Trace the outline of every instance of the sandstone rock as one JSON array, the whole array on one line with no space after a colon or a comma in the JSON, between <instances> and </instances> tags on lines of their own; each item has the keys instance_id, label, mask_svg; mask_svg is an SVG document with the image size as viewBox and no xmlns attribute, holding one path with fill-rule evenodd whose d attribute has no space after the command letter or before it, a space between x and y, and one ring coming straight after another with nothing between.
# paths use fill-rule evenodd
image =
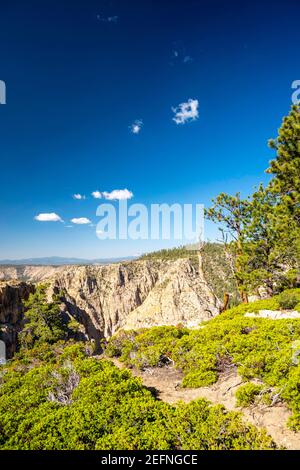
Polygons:
<instances>
[{"instance_id":1,"label":"sandstone rock","mask_svg":"<svg viewBox=\"0 0 300 470\"><path fill-rule=\"evenodd\" d=\"M108 338L121 328L133 328L150 327L156 325L175 325L180 323L186 326L193 327L198 326L201 321L210 319L219 313L220 303L208 285L196 258L194 261L184 258L173 261L159 260L143 260L98 266L94 265L86 266L66 266L53 270L48 270L49 277L44 277L46 271L35 270L31 271L33 281L43 274L42 281L49 283L48 300L51 301L52 295L60 293L63 303L62 310L67 314L72 316L84 326L86 337L95 341L98 348L103 338ZM2 323L3 334L14 344L23 313L22 298L26 297L25 293L34 288L31 284L20 283L12 291L11 283L6 283L5 293L6 302L0 302L0 324Z\"/></svg>"},{"instance_id":2,"label":"sandstone rock","mask_svg":"<svg viewBox=\"0 0 300 470\"><path fill-rule=\"evenodd\" d=\"M88 336L98 342L103 338L108 338L120 328L133 328L148 327L156 325L175 325L181 323L186 326L196 326L203 320L210 319L219 313L220 303L208 286L201 271L189 259L180 259L176 261L137 261L101 266L92 266L68 267L54 277L51 288L55 292L63 292L65 302L69 311L77 320L85 325Z\"/></svg>"},{"instance_id":3,"label":"sandstone rock","mask_svg":"<svg viewBox=\"0 0 300 470\"><path fill-rule=\"evenodd\" d=\"M34 291L34 286L32 285L21 282L16 282L13 281L9 282L0 282L0 340L5 341L7 357L11 358L16 351L17 335L20 330L24 311L23 301L28 299L30 293Z\"/></svg>"},{"instance_id":4,"label":"sandstone rock","mask_svg":"<svg viewBox=\"0 0 300 470\"><path fill-rule=\"evenodd\" d=\"M176 325L180 323L190 328L198 326L201 321L211 319L219 313L220 303L208 286L204 278L187 259L180 259L173 263L163 275L151 291L141 306L132 311L127 318L124 327L126 329L134 329L144 327L167 325Z\"/></svg>"},{"instance_id":5,"label":"sandstone rock","mask_svg":"<svg viewBox=\"0 0 300 470\"><path fill-rule=\"evenodd\" d=\"M18 280L19 281L35 283L36 282L42 282L48 279L58 272L65 268L61 266L30 266L28 265L18 266L0 265L0 281Z\"/></svg>"}]
</instances>

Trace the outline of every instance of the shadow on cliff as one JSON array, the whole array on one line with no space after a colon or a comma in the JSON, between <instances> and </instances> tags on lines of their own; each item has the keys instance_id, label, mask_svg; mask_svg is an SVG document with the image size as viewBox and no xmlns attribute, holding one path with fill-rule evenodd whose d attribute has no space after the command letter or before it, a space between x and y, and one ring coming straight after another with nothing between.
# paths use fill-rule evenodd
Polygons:
<instances>
[{"instance_id":1,"label":"shadow on cliff","mask_svg":"<svg viewBox=\"0 0 300 470\"><path fill-rule=\"evenodd\" d=\"M79 333L79 337L75 338L78 340L82 340L84 341L89 340L93 342L95 347L95 353L99 354L103 352L102 344L105 338L102 332L98 329L94 325L91 318L85 310L79 308L76 303L63 297L62 299L66 307L66 311L80 323L84 328L84 333Z\"/></svg>"}]
</instances>

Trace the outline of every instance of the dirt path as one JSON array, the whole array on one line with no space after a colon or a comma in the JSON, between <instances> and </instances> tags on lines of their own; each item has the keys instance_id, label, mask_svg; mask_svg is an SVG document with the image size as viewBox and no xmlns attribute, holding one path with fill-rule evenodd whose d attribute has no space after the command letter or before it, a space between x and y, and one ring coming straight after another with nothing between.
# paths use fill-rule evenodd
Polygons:
<instances>
[{"instance_id":1,"label":"dirt path","mask_svg":"<svg viewBox=\"0 0 300 470\"><path fill-rule=\"evenodd\" d=\"M291 414L287 407L281 404L278 404L271 407L267 406L259 406L243 409L235 407L235 393L239 385L241 385L241 379L234 370L220 377L217 383L211 386L192 389L184 389L179 387L182 379L182 374L172 367L166 367L164 368L153 368L142 371L134 369L130 370L134 376L141 377L144 385L155 393L157 398L168 403L173 404L181 400L186 403L199 398L206 398L214 404L223 404L227 409L237 411L242 411L245 421L249 422L259 427L265 428L279 446L283 446L287 449L300 450L300 433L294 433L286 427L287 420ZM116 359L110 359L118 368L125 368L124 364Z\"/></svg>"}]
</instances>

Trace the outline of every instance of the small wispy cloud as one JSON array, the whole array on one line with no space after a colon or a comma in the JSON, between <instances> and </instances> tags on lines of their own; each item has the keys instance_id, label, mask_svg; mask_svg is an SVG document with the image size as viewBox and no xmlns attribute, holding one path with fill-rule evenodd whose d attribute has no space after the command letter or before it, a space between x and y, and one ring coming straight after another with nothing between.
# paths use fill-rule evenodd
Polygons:
<instances>
[{"instance_id":1,"label":"small wispy cloud","mask_svg":"<svg viewBox=\"0 0 300 470\"><path fill-rule=\"evenodd\" d=\"M119 20L119 16L115 15L116 16L111 16L107 17L107 21L109 22L113 22L115 23Z\"/></svg>"},{"instance_id":2,"label":"small wispy cloud","mask_svg":"<svg viewBox=\"0 0 300 470\"><path fill-rule=\"evenodd\" d=\"M171 53L171 60L170 65L182 64L187 64L193 62L194 60L185 46L184 42L182 41L176 41L173 43L173 47Z\"/></svg>"},{"instance_id":3,"label":"small wispy cloud","mask_svg":"<svg viewBox=\"0 0 300 470\"><path fill-rule=\"evenodd\" d=\"M101 199L102 197L102 193L100 191L96 190L97 191L93 191L91 194L93 198L97 199Z\"/></svg>"},{"instance_id":4,"label":"small wispy cloud","mask_svg":"<svg viewBox=\"0 0 300 470\"><path fill-rule=\"evenodd\" d=\"M41 213L34 217L34 219L40 222L63 222L63 221L60 216L55 213Z\"/></svg>"},{"instance_id":5,"label":"small wispy cloud","mask_svg":"<svg viewBox=\"0 0 300 470\"><path fill-rule=\"evenodd\" d=\"M85 217L80 217L82 218L75 218L71 219L71 222L74 224L80 225L91 224L91 223L90 219L89 219Z\"/></svg>"},{"instance_id":6,"label":"small wispy cloud","mask_svg":"<svg viewBox=\"0 0 300 470\"><path fill-rule=\"evenodd\" d=\"M86 199L86 196L84 195L82 195L78 193L77 193L73 195L73 198L77 200L82 200Z\"/></svg>"},{"instance_id":7,"label":"small wispy cloud","mask_svg":"<svg viewBox=\"0 0 300 470\"><path fill-rule=\"evenodd\" d=\"M103 197L108 200L127 200L132 198L133 197L133 193L127 189L117 190L119 189L108 192L103 192Z\"/></svg>"},{"instance_id":8,"label":"small wispy cloud","mask_svg":"<svg viewBox=\"0 0 300 470\"><path fill-rule=\"evenodd\" d=\"M186 102L181 103L178 107L172 108L172 110L175 114L174 118L173 116L173 121L175 121L177 125L178 124L184 124L187 122L193 121L197 119L199 117L199 113L198 109L199 103L197 99L190 99Z\"/></svg>"},{"instance_id":9,"label":"small wispy cloud","mask_svg":"<svg viewBox=\"0 0 300 470\"><path fill-rule=\"evenodd\" d=\"M101 22L116 23L118 22L119 18L120 17L116 15L112 16L109 16L105 17L98 14L97 16L97 20Z\"/></svg>"},{"instance_id":10,"label":"small wispy cloud","mask_svg":"<svg viewBox=\"0 0 300 470\"><path fill-rule=\"evenodd\" d=\"M141 130L143 125L143 121L141 120L135 120L129 127L130 131L134 134L139 134L139 133Z\"/></svg>"},{"instance_id":11,"label":"small wispy cloud","mask_svg":"<svg viewBox=\"0 0 300 470\"><path fill-rule=\"evenodd\" d=\"M193 62L193 58L191 56L187 55L183 58L183 63L188 63Z\"/></svg>"}]
</instances>

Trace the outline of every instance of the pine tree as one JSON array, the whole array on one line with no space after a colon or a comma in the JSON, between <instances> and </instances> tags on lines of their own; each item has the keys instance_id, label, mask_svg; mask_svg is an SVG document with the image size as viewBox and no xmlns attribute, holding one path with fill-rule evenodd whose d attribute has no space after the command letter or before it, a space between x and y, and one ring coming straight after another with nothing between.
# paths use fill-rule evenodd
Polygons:
<instances>
[{"instance_id":1,"label":"pine tree","mask_svg":"<svg viewBox=\"0 0 300 470\"><path fill-rule=\"evenodd\" d=\"M241 199L240 193L236 193L233 197L222 192L213 202L213 206L205 211L205 216L212 221L220 224L220 230L222 234L226 255L230 262L240 295L243 302L247 302L248 298L246 290L244 275L244 266L246 262L245 258L246 254L245 249L245 228L249 221L249 201Z\"/></svg>"},{"instance_id":2,"label":"pine tree","mask_svg":"<svg viewBox=\"0 0 300 470\"><path fill-rule=\"evenodd\" d=\"M289 259L289 264L294 265L295 275L300 283L300 104L292 106L289 116L285 117L279 130L277 138L269 141L270 147L276 150L276 159L271 161L267 173L274 175L267 188L275 195L277 201L276 209L277 225L277 231L280 242L279 243L281 250Z\"/></svg>"},{"instance_id":3,"label":"pine tree","mask_svg":"<svg viewBox=\"0 0 300 470\"><path fill-rule=\"evenodd\" d=\"M294 105L290 111L289 115L284 118L281 126L278 132L278 137L269 141L269 146L276 150L276 158L270 162L270 166L267 170L267 173L274 175L269 185L269 189L280 199L280 204L285 204L289 211L292 217L300 227L300 105Z\"/></svg>"},{"instance_id":4,"label":"pine tree","mask_svg":"<svg viewBox=\"0 0 300 470\"><path fill-rule=\"evenodd\" d=\"M290 114L284 119L277 138L270 141L269 145L276 150L276 158L271 161L267 173L274 175L266 188L261 185L249 199L242 200L239 193L233 196L222 193L214 200L212 207L206 210L206 217L220 224L222 233L229 234L230 244L225 237L225 248L229 247L233 256L233 269L242 300L246 302L248 293L263 285L272 294L274 289L279 290L284 287L293 285L300 281L299 269L300 265L300 105L292 107Z\"/></svg>"}]
</instances>

